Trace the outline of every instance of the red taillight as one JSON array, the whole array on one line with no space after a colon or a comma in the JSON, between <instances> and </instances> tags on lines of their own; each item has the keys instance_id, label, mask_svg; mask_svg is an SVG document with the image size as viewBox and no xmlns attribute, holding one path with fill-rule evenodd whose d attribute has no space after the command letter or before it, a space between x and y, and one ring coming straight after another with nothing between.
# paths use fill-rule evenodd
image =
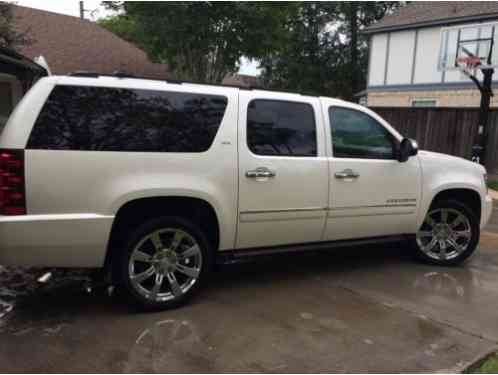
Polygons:
<instances>
[{"instance_id":1,"label":"red taillight","mask_svg":"<svg viewBox=\"0 0 498 375\"><path fill-rule=\"evenodd\" d=\"M26 214L25 184L24 177L24 150L0 150L0 215L21 215Z\"/></svg>"}]
</instances>

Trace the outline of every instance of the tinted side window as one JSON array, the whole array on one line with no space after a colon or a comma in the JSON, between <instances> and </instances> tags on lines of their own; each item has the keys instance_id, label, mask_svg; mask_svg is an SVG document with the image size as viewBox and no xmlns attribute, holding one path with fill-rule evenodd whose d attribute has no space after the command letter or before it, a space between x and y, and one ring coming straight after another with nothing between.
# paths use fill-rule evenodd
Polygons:
<instances>
[{"instance_id":1,"label":"tinted side window","mask_svg":"<svg viewBox=\"0 0 498 375\"><path fill-rule=\"evenodd\" d=\"M362 112L350 109L337 107L329 107L329 113L334 157L343 158L391 159L395 159L394 146L394 138L384 127L373 118Z\"/></svg>"},{"instance_id":2,"label":"tinted side window","mask_svg":"<svg viewBox=\"0 0 498 375\"><path fill-rule=\"evenodd\" d=\"M74 86L58 86L53 89L35 124L26 147L33 149L157 152L205 152L211 145L222 120L227 104L227 98L222 96L129 89Z\"/></svg>"},{"instance_id":3,"label":"tinted side window","mask_svg":"<svg viewBox=\"0 0 498 375\"><path fill-rule=\"evenodd\" d=\"M316 129L313 109L311 104L269 100L254 100L249 103L247 119L247 140L249 149L254 153L260 155L287 156L316 156L317 152Z\"/></svg>"}]
</instances>

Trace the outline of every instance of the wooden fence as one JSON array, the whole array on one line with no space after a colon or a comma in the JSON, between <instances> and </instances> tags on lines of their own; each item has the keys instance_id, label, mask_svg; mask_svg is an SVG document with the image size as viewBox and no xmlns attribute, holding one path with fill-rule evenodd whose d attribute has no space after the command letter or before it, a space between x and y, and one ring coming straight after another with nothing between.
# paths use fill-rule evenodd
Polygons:
<instances>
[{"instance_id":1,"label":"wooden fence","mask_svg":"<svg viewBox=\"0 0 498 375\"><path fill-rule=\"evenodd\" d=\"M472 147L477 134L479 109L475 108L438 108L374 107L372 109L385 119L403 135L417 140L420 149L445 153L470 159ZM489 118L488 129L487 161L486 166L490 173L498 173L498 110L491 110Z\"/></svg>"}]
</instances>

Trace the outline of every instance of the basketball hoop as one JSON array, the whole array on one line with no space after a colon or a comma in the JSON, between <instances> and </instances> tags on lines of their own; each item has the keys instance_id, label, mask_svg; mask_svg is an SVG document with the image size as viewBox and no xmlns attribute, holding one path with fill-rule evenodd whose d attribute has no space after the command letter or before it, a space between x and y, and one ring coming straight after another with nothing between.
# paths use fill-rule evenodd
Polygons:
<instances>
[{"instance_id":1,"label":"basketball hoop","mask_svg":"<svg viewBox=\"0 0 498 375\"><path fill-rule=\"evenodd\" d=\"M493 92L492 86L494 70L498 68L498 48L493 48L498 45L498 22L467 24L441 28L441 35L438 65L438 71L444 72L457 70L461 72L461 82L468 78L477 86L481 96L478 123L478 133L475 137L472 153L471 160L484 164L486 160L486 150L488 135L487 129L489 116L490 102ZM450 80L454 80L454 76L450 76ZM443 82L446 78L443 73Z\"/></svg>"},{"instance_id":2,"label":"basketball hoop","mask_svg":"<svg viewBox=\"0 0 498 375\"><path fill-rule=\"evenodd\" d=\"M493 48L498 42L498 22L486 23L467 25L461 25L443 28L441 32L441 37L438 70L443 71L457 70L467 77L476 77L477 70L481 70L492 69L498 66L498 51L493 52Z\"/></svg>"},{"instance_id":3,"label":"basketball hoop","mask_svg":"<svg viewBox=\"0 0 498 375\"><path fill-rule=\"evenodd\" d=\"M477 68L482 65L480 57L475 56L461 56L463 57L458 57L456 60L456 64L459 69L464 75L469 76L475 76Z\"/></svg>"}]
</instances>

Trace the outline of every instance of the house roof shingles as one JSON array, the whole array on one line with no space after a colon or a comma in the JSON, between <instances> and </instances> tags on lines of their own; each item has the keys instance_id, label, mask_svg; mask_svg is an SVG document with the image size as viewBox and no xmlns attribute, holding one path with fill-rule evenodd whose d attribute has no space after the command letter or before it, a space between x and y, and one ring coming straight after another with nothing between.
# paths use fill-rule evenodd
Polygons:
<instances>
[{"instance_id":1,"label":"house roof shingles","mask_svg":"<svg viewBox=\"0 0 498 375\"><path fill-rule=\"evenodd\" d=\"M473 20L498 19L498 2L494 1L485 2L487 1L435 2L413 2L403 7L398 8L393 14L386 16L378 22L365 29L365 33L372 33L390 30L409 28L417 26L428 26L434 24L447 24Z\"/></svg>"},{"instance_id":2,"label":"house roof shingles","mask_svg":"<svg viewBox=\"0 0 498 375\"><path fill-rule=\"evenodd\" d=\"M75 17L19 6L13 6L16 29L21 32L26 32L31 43L19 48L18 52L32 59L41 55L45 58L53 74L62 75L77 71L91 71L103 74L111 74L116 71L120 71L139 76L144 76L152 78L166 78L167 70L165 65L152 63L147 57L146 53L132 44L124 40L93 22Z\"/></svg>"},{"instance_id":3,"label":"house roof shingles","mask_svg":"<svg viewBox=\"0 0 498 375\"><path fill-rule=\"evenodd\" d=\"M250 87L254 88L256 87L260 87L261 85L260 79L256 76L247 75L239 74L235 73L237 74L227 74L224 79L223 78L222 84L243 87Z\"/></svg>"}]
</instances>

